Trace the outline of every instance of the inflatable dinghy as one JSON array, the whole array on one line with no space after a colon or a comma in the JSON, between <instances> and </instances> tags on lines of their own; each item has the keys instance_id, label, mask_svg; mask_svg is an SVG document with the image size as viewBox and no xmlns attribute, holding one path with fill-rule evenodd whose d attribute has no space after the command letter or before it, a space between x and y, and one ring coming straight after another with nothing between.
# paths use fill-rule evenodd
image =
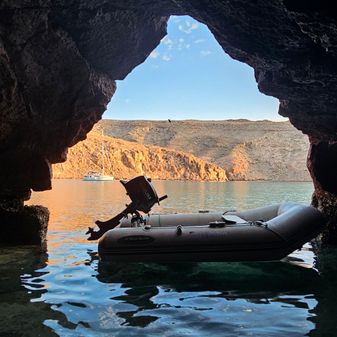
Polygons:
<instances>
[{"instance_id":1,"label":"inflatable dinghy","mask_svg":"<svg viewBox=\"0 0 337 337\"><path fill-rule=\"evenodd\" d=\"M99 242L98 249L101 258L117 261L146 262L234 261L268 261L282 259L295 250L318 235L322 230L325 223L323 215L315 208L293 203L284 203L240 212L233 211L227 212L184 214L154 214L148 215L140 221L135 221L135 217L122 219L117 227L106 232Z\"/></svg>"}]
</instances>

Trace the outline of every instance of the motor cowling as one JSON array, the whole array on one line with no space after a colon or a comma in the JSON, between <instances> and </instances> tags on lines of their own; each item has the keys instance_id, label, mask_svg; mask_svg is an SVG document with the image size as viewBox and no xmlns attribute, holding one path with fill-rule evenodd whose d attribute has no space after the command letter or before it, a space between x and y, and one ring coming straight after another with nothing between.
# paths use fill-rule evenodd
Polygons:
<instances>
[{"instance_id":1,"label":"motor cowling","mask_svg":"<svg viewBox=\"0 0 337 337\"><path fill-rule=\"evenodd\" d=\"M139 176L127 181L120 181L126 190L127 194L130 198L134 206L135 210L140 211L145 213L149 213L154 204L158 203L162 200L166 199L167 195L163 196L159 198L155 189L151 182L151 179L144 176Z\"/></svg>"}]
</instances>

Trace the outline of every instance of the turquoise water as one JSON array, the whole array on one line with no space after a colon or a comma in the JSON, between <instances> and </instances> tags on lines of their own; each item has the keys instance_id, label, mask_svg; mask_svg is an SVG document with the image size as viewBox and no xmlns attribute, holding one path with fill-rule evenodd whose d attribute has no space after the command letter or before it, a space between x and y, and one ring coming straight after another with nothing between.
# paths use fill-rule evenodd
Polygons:
<instances>
[{"instance_id":1,"label":"turquoise water","mask_svg":"<svg viewBox=\"0 0 337 337\"><path fill-rule=\"evenodd\" d=\"M324 250L316 257L309 246L291 255L287 262L241 263L204 263L164 265L154 264L101 263L97 255L97 243L86 241L85 232L95 218L105 219L121 210L128 200L119 182L85 182L73 180L58 180L53 182L53 190L33 195L30 204L42 204L50 208L51 216L49 228L47 254L40 255L35 247L17 248L0 247L0 336L199 336L331 336L335 336L337 311L336 277L337 273L335 263L337 256L334 250ZM166 193L170 197L153 210L163 212L241 209L251 208L284 201L292 201L309 204L313 190L311 183L242 182L209 183L158 181L154 183L160 195Z\"/></svg>"}]
</instances>

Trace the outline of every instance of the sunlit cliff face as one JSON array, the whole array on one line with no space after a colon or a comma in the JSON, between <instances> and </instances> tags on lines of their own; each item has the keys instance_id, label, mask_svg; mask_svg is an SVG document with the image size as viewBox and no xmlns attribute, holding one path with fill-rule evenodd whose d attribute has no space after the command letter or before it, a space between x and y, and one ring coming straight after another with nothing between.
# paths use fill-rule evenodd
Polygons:
<instances>
[{"instance_id":1,"label":"sunlit cliff face","mask_svg":"<svg viewBox=\"0 0 337 337\"><path fill-rule=\"evenodd\" d=\"M9 200L12 205L22 205L21 200L29 198L29 190L42 190L50 188L50 163L65 161L67 148L85 138L87 133L100 118L115 90L115 80L124 78L132 69L145 60L166 33L166 23L170 15L189 15L206 24L224 50L233 58L246 63L254 68L259 90L280 100L279 114L289 117L293 125L310 136L312 147L309 157L309 166L315 185L315 204L324 211L328 203L330 219L335 211L336 191L331 174L325 175L334 163L325 163L324 159L327 154L334 154L337 125L336 110L337 60L337 14L326 2L314 2L278 0L243 1L170 0L156 1L152 0L128 1L51 0L43 3L31 0L23 3L5 0L0 5L0 185L2 209L6 209Z\"/></svg>"}]
</instances>

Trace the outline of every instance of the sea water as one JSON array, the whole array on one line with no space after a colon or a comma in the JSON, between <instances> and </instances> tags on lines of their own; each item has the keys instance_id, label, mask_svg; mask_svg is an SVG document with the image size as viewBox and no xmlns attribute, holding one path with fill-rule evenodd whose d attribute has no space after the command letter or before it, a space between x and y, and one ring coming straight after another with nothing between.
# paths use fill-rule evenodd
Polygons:
<instances>
[{"instance_id":1,"label":"sea water","mask_svg":"<svg viewBox=\"0 0 337 337\"><path fill-rule=\"evenodd\" d=\"M29 204L41 204L48 207L51 213L48 236L48 249L46 254L40 254L36 247L0 247L0 336L190 336L335 336L337 325L336 263L337 253L332 249L326 249L315 255L309 245L291 255L287 260L278 262L157 264L143 263L106 263L100 261L97 252L97 242L88 242L84 233L96 218L106 219L121 211L128 199L120 182L85 182L77 180L55 180L53 184L53 190L34 194ZM291 201L309 204L313 190L312 183L276 182L206 182L154 181L159 195L168 194L169 198L154 208L153 212L197 212L201 210L215 211L252 208L285 201Z\"/></svg>"}]
</instances>

